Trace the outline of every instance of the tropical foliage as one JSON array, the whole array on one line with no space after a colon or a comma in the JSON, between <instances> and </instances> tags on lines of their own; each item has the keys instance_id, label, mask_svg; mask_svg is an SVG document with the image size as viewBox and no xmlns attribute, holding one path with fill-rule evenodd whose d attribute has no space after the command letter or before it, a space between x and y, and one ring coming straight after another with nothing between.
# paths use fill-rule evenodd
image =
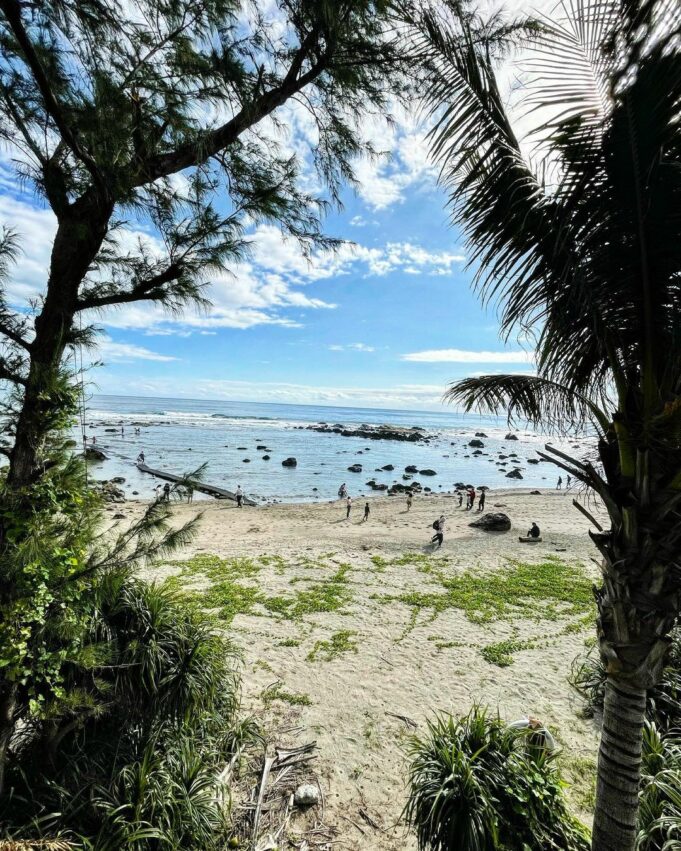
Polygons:
<instances>
[{"instance_id":1,"label":"tropical foliage","mask_svg":"<svg viewBox=\"0 0 681 851\"><path fill-rule=\"evenodd\" d=\"M598 639L607 677L593 848L629 851L634 847L646 691L658 684L670 642L669 633L681 609L681 573L677 559L681 542L681 224L681 6L674 0L576 0L563 4L550 19L540 20L525 39L524 106L511 110L500 83L499 52L489 34L501 21L485 22L453 0L409 16L413 52L425 68L424 99L434 121L431 142L455 221L464 229L483 299L498 302L504 337L520 334L535 345L536 375L488 375L456 382L446 394L451 402L562 431L590 427L597 436L598 460L570 457L547 445L546 457L593 490L608 511L611 527L604 530L594 518L592 538L602 554L603 582L598 593ZM529 127L533 134L521 145L520 131Z\"/></svg>"},{"instance_id":2,"label":"tropical foliage","mask_svg":"<svg viewBox=\"0 0 681 851\"><path fill-rule=\"evenodd\" d=\"M475 706L468 715L458 719L443 714L429 721L425 735L413 738L410 745L409 797L405 812L407 822L415 829L420 849L427 851L521 851L586 851L588 844L587 833L568 813L563 795L563 786L552 757L532 742L532 731L511 729L499 718Z\"/></svg>"}]
</instances>

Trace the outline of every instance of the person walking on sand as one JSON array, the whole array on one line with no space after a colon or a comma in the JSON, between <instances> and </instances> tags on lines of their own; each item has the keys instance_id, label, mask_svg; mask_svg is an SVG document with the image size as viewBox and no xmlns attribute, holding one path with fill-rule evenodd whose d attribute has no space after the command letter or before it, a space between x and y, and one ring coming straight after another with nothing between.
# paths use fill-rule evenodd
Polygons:
<instances>
[{"instance_id":1,"label":"person walking on sand","mask_svg":"<svg viewBox=\"0 0 681 851\"><path fill-rule=\"evenodd\" d=\"M235 495L236 495L237 506L238 508L242 508L243 498L243 492L240 485L238 485L237 488Z\"/></svg>"},{"instance_id":2,"label":"person walking on sand","mask_svg":"<svg viewBox=\"0 0 681 851\"><path fill-rule=\"evenodd\" d=\"M571 487L572 481L571 475L568 474L566 480L566 489L568 489Z\"/></svg>"},{"instance_id":3,"label":"person walking on sand","mask_svg":"<svg viewBox=\"0 0 681 851\"><path fill-rule=\"evenodd\" d=\"M346 519L349 519L351 511L352 505L352 498L348 495L346 499Z\"/></svg>"},{"instance_id":4,"label":"person walking on sand","mask_svg":"<svg viewBox=\"0 0 681 851\"><path fill-rule=\"evenodd\" d=\"M562 489L562 476L559 476L556 487L558 490Z\"/></svg>"},{"instance_id":5,"label":"person walking on sand","mask_svg":"<svg viewBox=\"0 0 681 851\"><path fill-rule=\"evenodd\" d=\"M440 518L433 523L433 528L435 529L435 533L431 539L431 543L437 543L439 549L442 545L444 537L445 521L445 516L441 514Z\"/></svg>"},{"instance_id":6,"label":"person walking on sand","mask_svg":"<svg viewBox=\"0 0 681 851\"><path fill-rule=\"evenodd\" d=\"M370 506L368 502L365 503L365 504L363 517L362 522L364 522L368 521L370 513Z\"/></svg>"},{"instance_id":7,"label":"person walking on sand","mask_svg":"<svg viewBox=\"0 0 681 851\"><path fill-rule=\"evenodd\" d=\"M407 512L409 512L412 506L413 500L413 495L410 491L409 493L408 491L406 500L407 508Z\"/></svg>"},{"instance_id":8,"label":"person walking on sand","mask_svg":"<svg viewBox=\"0 0 681 851\"><path fill-rule=\"evenodd\" d=\"M484 510L486 495L486 491L481 489L478 506L478 511L482 511Z\"/></svg>"}]
</instances>

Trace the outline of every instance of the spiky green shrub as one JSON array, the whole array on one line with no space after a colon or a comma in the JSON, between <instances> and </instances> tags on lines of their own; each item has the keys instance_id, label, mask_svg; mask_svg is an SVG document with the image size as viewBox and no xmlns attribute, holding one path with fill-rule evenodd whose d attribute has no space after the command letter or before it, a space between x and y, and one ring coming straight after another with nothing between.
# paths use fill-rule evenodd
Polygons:
<instances>
[{"instance_id":1,"label":"spiky green shrub","mask_svg":"<svg viewBox=\"0 0 681 851\"><path fill-rule=\"evenodd\" d=\"M677 626L670 634L671 641L666 662L660 682L647 693L647 719L663 729L681 729L681 627ZM569 681L584 699L584 711L587 716L601 713L603 706L606 677L605 667L597 648L592 648L585 656L577 658L573 663Z\"/></svg>"},{"instance_id":2,"label":"spiky green shrub","mask_svg":"<svg viewBox=\"0 0 681 851\"><path fill-rule=\"evenodd\" d=\"M561 780L550 756L534 747L528 732L512 730L497 716L493 716L484 708L474 707L467 716L457 719L443 713L428 722L425 736L413 738L410 743L409 795L404 814L407 822L416 832L419 848L423 851L515 851L586 851L588 844L586 830L567 813Z\"/></svg>"},{"instance_id":3,"label":"spiky green shrub","mask_svg":"<svg viewBox=\"0 0 681 851\"><path fill-rule=\"evenodd\" d=\"M98 588L87 642L66 671L64 688L71 700L23 731L22 744L12 760L2 819L11 831L36 836L36 825L48 835L64 829L93 851L200 848L209 851L225 846L229 827L229 790L222 786L218 777L236 750L242 737L252 735L252 727L237 720L239 688L234 652L205 616L187 609L167 586L150 584L116 573L107 576Z\"/></svg>"},{"instance_id":4,"label":"spiky green shrub","mask_svg":"<svg viewBox=\"0 0 681 851\"><path fill-rule=\"evenodd\" d=\"M681 739L678 733L665 733L654 723L648 722L645 729L643 744L643 755L638 826L637 851L677 851L681 846Z\"/></svg>"}]
</instances>

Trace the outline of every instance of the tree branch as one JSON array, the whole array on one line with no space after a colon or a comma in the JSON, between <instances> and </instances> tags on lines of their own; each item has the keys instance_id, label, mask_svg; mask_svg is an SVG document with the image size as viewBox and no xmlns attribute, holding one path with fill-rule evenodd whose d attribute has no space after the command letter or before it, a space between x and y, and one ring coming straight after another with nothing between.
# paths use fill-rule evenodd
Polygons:
<instances>
[{"instance_id":1,"label":"tree branch","mask_svg":"<svg viewBox=\"0 0 681 851\"><path fill-rule=\"evenodd\" d=\"M100 309L107 306L133 302L145 299L154 299L153 290L177 279L182 272L181 266L173 262L162 272L145 281L138 283L128 292L119 291L102 296L86 295L78 300L76 307L76 311L91 309ZM163 297L160 293L158 298Z\"/></svg>"},{"instance_id":2,"label":"tree branch","mask_svg":"<svg viewBox=\"0 0 681 851\"><path fill-rule=\"evenodd\" d=\"M27 381L15 372L9 367L4 359L0 358L0 380L4 380L15 384L26 385Z\"/></svg>"},{"instance_id":3,"label":"tree branch","mask_svg":"<svg viewBox=\"0 0 681 851\"><path fill-rule=\"evenodd\" d=\"M30 352L30 343L22 336L3 321L0 319L0 333L17 345Z\"/></svg>"},{"instance_id":4,"label":"tree branch","mask_svg":"<svg viewBox=\"0 0 681 851\"><path fill-rule=\"evenodd\" d=\"M140 186L205 161L234 142L245 131L259 122L319 75L331 60L335 47L331 46L303 75L298 75L307 56L318 36L317 28L313 28L301 42L287 73L280 85L264 93L252 103L242 108L234 117L217 129L205 132L197 139L178 147L175 151L149 158L141 162L136 176L132 179L132 187ZM0 0L2 4L8 0Z\"/></svg>"},{"instance_id":5,"label":"tree branch","mask_svg":"<svg viewBox=\"0 0 681 851\"><path fill-rule=\"evenodd\" d=\"M104 181L96 162L81 145L75 134L68 125L61 106L51 89L49 81L24 26L21 15L21 5L19 0L0 0L0 8L4 13L22 51L25 59L43 99L47 112L53 120L62 137L67 143L77 158L81 160L100 188L106 188Z\"/></svg>"}]
</instances>

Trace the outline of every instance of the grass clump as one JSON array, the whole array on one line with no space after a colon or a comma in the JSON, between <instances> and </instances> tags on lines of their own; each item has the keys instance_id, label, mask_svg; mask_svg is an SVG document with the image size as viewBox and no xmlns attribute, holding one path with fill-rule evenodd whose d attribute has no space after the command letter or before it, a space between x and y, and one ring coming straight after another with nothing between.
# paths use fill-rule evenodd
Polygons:
<instances>
[{"instance_id":1,"label":"grass clump","mask_svg":"<svg viewBox=\"0 0 681 851\"><path fill-rule=\"evenodd\" d=\"M278 701L286 703L293 706L312 706L312 699L306 693L300 693L290 692L284 689L281 683L277 683L264 690L261 694L261 699L266 706L270 706L273 702Z\"/></svg>"},{"instance_id":2,"label":"grass clump","mask_svg":"<svg viewBox=\"0 0 681 851\"><path fill-rule=\"evenodd\" d=\"M289 596L273 596L264 598L260 601L270 613L292 620L299 620L306 615L339 611L349 602L352 596L349 586L348 575L352 566L343 563L330 578L315 582L308 588Z\"/></svg>"},{"instance_id":3,"label":"grass clump","mask_svg":"<svg viewBox=\"0 0 681 851\"><path fill-rule=\"evenodd\" d=\"M291 648L300 646L300 640L291 638L287 638L277 642L276 646L281 647L291 647Z\"/></svg>"},{"instance_id":4,"label":"grass clump","mask_svg":"<svg viewBox=\"0 0 681 851\"><path fill-rule=\"evenodd\" d=\"M562 618L592 616L595 609L592 591L592 582L580 566L566 563L557 558L549 557L539 564L532 564L509 560L507 566L497 571L478 573L468 570L461 574L449 576L439 567L430 571L437 579L444 591L409 591L394 597L382 597L383 603L392 600L404 603L412 608L412 621L414 625L422 609L430 611L432 620L445 610L454 608L462 611L470 622L481 624L518 619L555 620Z\"/></svg>"},{"instance_id":5,"label":"grass clump","mask_svg":"<svg viewBox=\"0 0 681 851\"><path fill-rule=\"evenodd\" d=\"M530 731L511 730L499 718L475 706L468 715L458 719L443 714L428 722L425 735L411 739L408 750L411 760L409 771L409 794L405 812L406 821L415 830L420 851L450 851L454 846L459 851L509 851L522 848L561 851L588 851L589 844L586 830L568 812L563 791L563 784L553 758L533 744Z\"/></svg>"},{"instance_id":6,"label":"grass clump","mask_svg":"<svg viewBox=\"0 0 681 851\"><path fill-rule=\"evenodd\" d=\"M356 632L349 630L343 630L333 634L329 640L323 640L317 641L307 657L307 661L315 661L320 658L325 661L330 661L342 653L351 652L358 653L358 643L352 639Z\"/></svg>"}]
</instances>

